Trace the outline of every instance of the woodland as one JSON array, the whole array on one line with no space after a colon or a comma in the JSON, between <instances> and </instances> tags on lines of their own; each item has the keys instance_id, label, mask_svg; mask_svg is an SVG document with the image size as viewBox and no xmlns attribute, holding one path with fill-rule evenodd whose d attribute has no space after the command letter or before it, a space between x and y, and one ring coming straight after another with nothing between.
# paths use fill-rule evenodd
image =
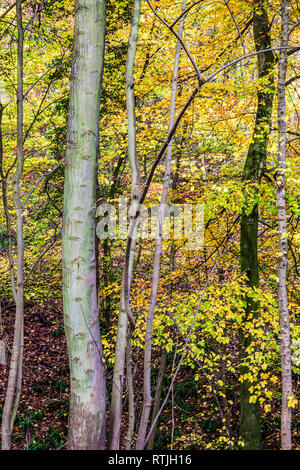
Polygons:
<instances>
[{"instance_id":1,"label":"woodland","mask_svg":"<svg viewBox=\"0 0 300 470\"><path fill-rule=\"evenodd\" d=\"M0 7L0 407L2 450L164 450L296 450L300 448L299 375L300 371L299 282L300 211L299 206L300 124L300 0L1 0Z\"/></svg>"}]
</instances>

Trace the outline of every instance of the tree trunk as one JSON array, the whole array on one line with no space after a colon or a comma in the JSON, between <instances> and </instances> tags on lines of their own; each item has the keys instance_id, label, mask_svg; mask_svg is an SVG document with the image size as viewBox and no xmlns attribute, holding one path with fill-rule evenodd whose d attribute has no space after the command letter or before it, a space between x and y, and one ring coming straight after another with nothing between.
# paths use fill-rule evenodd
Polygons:
<instances>
[{"instance_id":1,"label":"tree trunk","mask_svg":"<svg viewBox=\"0 0 300 470\"><path fill-rule=\"evenodd\" d=\"M163 381L166 365L167 355L167 351L164 349L161 356L159 369L156 386L155 394L153 402L153 406L151 422L151 427L154 423L154 421L159 411L161 402L161 396ZM154 446L157 427L158 422L156 422L148 442L147 447L148 450L153 450Z\"/></svg>"},{"instance_id":2,"label":"tree trunk","mask_svg":"<svg viewBox=\"0 0 300 470\"><path fill-rule=\"evenodd\" d=\"M167 149L166 160L166 167L158 217L158 224L157 237L155 245L154 259L150 299L146 323L145 342L144 365L144 395L142 411L138 435L136 443L136 450L143 450L145 445L145 441L152 402L151 391L152 334L154 314L155 312L159 280L160 262L162 249L163 224L165 207L168 195L171 176L172 153L173 137ZM181 44L178 39L176 46L172 82L169 123L169 133L174 124L177 89L177 84ZM183 31L184 20L184 15L180 21L179 32L180 39ZM186 8L186 0L182 0L182 13Z\"/></svg>"},{"instance_id":3,"label":"tree trunk","mask_svg":"<svg viewBox=\"0 0 300 470\"><path fill-rule=\"evenodd\" d=\"M95 246L96 167L99 143L99 114L104 52L105 26L105 0L75 0L75 17L74 40L66 153L66 162L64 196L63 263L63 293L65 329L69 358L71 383L68 444L68 449L103 449L105 444L106 392L104 362L100 334L97 304Z\"/></svg>"},{"instance_id":4,"label":"tree trunk","mask_svg":"<svg viewBox=\"0 0 300 470\"><path fill-rule=\"evenodd\" d=\"M7 181L8 173L4 174L3 162L4 150L3 150L2 127L2 123L3 113L5 106L0 101L0 171L2 191L2 197L3 205L5 216L6 226L8 237L8 257L9 263L10 277L12 292L15 303L17 302L17 295L15 281L15 277L14 262L12 252L12 242L11 221L11 217L9 212L7 195L8 187Z\"/></svg>"},{"instance_id":5,"label":"tree trunk","mask_svg":"<svg viewBox=\"0 0 300 470\"><path fill-rule=\"evenodd\" d=\"M286 128L286 102L285 97L287 62L287 49L281 49L279 55L278 82L278 169L276 181L276 193L278 216L279 249L278 272L278 293L281 343L281 366L282 388L281 429L281 448L284 450L292 450L292 445L291 424L292 408L288 406L288 400L292 395L292 378L290 344L290 333L288 304L286 280L287 276L288 256L288 245L286 215L285 184L285 177L286 143L287 139ZM281 47L287 47L289 35L289 4L288 0L282 0L281 9Z\"/></svg>"},{"instance_id":6,"label":"tree trunk","mask_svg":"<svg viewBox=\"0 0 300 470\"><path fill-rule=\"evenodd\" d=\"M114 450L119 449L120 443L120 430L122 414L122 402L125 360L126 338L127 334L128 320L125 305L125 282L130 292L131 279L134 259L135 255L136 239L138 224L136 225L133 236L129 259L129 263L128 276L125 276L125 270L123 270L121 294L120 307L115 352L112 392L110 411L109 442L109 449ZM128 128L128 156L130 164L132 176L132 186L130 215L133 216L137 209L141 188L141 183L140 168L136 151L136 130L135 107L134 84L134 63L138 38L138 34L140 15L141 0L135 0L134 4L132 22L128 45L125 82L127 116ZM128 342L131 343L131 334L129 331ZM132 390L131 392L130 407L132 407ZM131 362L128 357L128 367Z\"/></svg>"},{"instance_id":7,"label":"tree trunk","mask_svg":"<svg viewBox=\"0 0 300 470\"><path fill-rule=\"evenodd\" d=\"M271 123L274 83L272 73L275 59L273 53L269 51L257 55L258 79L264 79L263 88L258 91L258 99L256 117L252 140L248 152L244 168L243 177L244 182L248 182L253 185L252 189L258 194L258 187L265 167L267 146ZM246 186L244 191L245 205L241 216L240 239L240 257L241 271L247 273L247 283L250 288L259 287L258 256L257 238L258 234L258 207L256 203L249 213L247 189ZM240 433L245 445L245 449L260 449L260 412L258 403L249 403L250 394L249 389L251 385L247 380L241 384L240 395L240 408L241 412L240 423ZM254 4L253 23L254 38L256 51L260 51L271 47L271 41L269 33L269 26L265 0L255 0ZM246 315L239 335L240 345L240 357L241 363L247 359L247 348L251 342L250 336L244 331L250 313L253 319L258 313L258 304L249 296L246 296ZM247 366L241 366L241 373L245 374L248 370Z\"/></svg>"},{"instance_id":8,"label":"tree trunk","mask_svg":"<svg viewBox=\"0 0 300 470\"><path fill-rule=\"evenodd\" d=\"M23 359L24 337L24 296L23 292L24 276L23 272L24 268L24 251L23 228L23 209L20 191L20 182L22 177L24 160L23 151L23 35L22 12L22 0L17 0L16 5L17 28L18 32L17 69L17 166L13 181L13 190L14 204L16 211L17 257L17 275L16 290L12 273L12 288L15 293L16 309L13 343L7 389L3 411L2 424L2 450L9 450L11 445L11 434L20 399L21 391Z\"/></svg>"}]
</instances>

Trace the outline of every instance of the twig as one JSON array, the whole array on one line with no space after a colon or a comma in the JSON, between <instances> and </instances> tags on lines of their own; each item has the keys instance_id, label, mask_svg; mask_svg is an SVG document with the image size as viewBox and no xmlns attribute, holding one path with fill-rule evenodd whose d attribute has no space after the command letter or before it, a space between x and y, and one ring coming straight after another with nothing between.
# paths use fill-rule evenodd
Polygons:
<instances>
[{"instance_id":1,"label":"twig","mask_svg":"<svg viewBox=\"0 0 300 470\"><path fill-rule=\"evenodd\" d=\"M234 22L240 38L241 40L242 45L243 49L244 55L246 55L246 51L245 46L241 32L237 22L233 13L229 5L229 0L225 0L224 2Z\"/></svg>"},{"instance_id":2,"label":"twig","mask_svg":"<svg viewBox=\"0 0 300 470\"><path fill-rule=\"evenodd\" d=\"M50 175L65 162L64 161L63 159L59 164L55 166L52 170L48 172L43 174L39 179L37 182L30 191L27 196L22 206L23 208L24 209L27 202L31 196L33 192L42 180L43 178L48 176Z\"/></svg>"}]
</instances>

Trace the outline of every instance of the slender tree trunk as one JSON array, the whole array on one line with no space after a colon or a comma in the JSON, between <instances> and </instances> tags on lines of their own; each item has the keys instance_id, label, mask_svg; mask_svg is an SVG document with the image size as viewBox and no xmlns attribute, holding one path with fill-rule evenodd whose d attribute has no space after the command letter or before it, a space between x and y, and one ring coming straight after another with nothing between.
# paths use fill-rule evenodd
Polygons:
<instances>
[{"instance_id":1,"label":"slender tree trunk","mask_svg":"<svg viewBox=\"0 0 300 470\"><path fill-rule=\"evenodd\" d=\"M8 237L8 255L9 263L10 277L13 297L16 304L17 300L17 296L15 282L15 277L14 262L12 254L12 244L11 221L11 217L9 212L7 194L8 189L7 180L8 174L4 174L3 163L3 154L4 156L2 133L2 122L3 112L6 106L0 103L0 171L2 191L2 197L5 216L6 225Z\"/></svg>"},{"instance_id":2,"label":"slender tree trunk","mask_svg":"<svg viewBox=\"0 0 300 470\"><path fill-rule=\"evenodd\" d=\"M243 180L251 184L254 191L258 194L258 187L265 167L267 146L271 123L274 84L272 73L275 59L273 53L270 51L257 55L258 79L264 79L263 88L258 91L258 99L256 117L252 140L248 152L244 168ZM240 257L241 271L247 273L247 283L250 288L259 287L258 254L257 238L258 234L258 205L253 206L249 214L247 187L244 188L245 206L241 217L240 238ZM241 383L240 396L241 415L240 420L240 433L245 445L245 449L260 449L260 412L258 403L249 403L250 393L249 389L251 385L248 380ZM253 27L255 46L257 51L271 48L271 41L269 31L269 26L265 0L254 0ZM247 360L247 348L251 342L250 337L245 330L249 315L253 318L258 315L258 304L249 296L246 296L246 315L240 333L240 362ZM241 365L241 374L247 373L248 367Z\"/></svg>"},{"instance_id":3,"label":"slender tree trunk","mask_svg":"<svg viewBox=\"0 0 300 470\"><path fill-rule=\"evenodd\" d=\"M166 167L158 217L158 231L155 246L152 280L151 292L146 324L144 363L144 395L142 411L138 435L136 443L136 449L140 450L144 449L147 430L152 402L151 391L151 374L152 336L153 322L157 296L159 279L160 263L162 247L163 224L165 207L168 195L171 176L172 153L173 137L167 149L166 160ZM169 131L172 129L175 118L175 112L177 89L177 84L181 44L178 39L176 46L172 83L169 122ZM182 36L184 20L184 15L180 21L179 30L179 37ZM186 8L186 0L182 1L182 13Z\"/></svg>"},{"instance_id":4,"label":"slender tree trunk","mask_svg":"<svg viewBox=\"0 0 300 470\"><path fill-rule=\"evenodd\" d=\"M24 277L23 273L24 265L23 217L23 210L20 191L20 182L22 177L24 160L23 151L23 33L21 0L17 0L16 5L17 28L18 32L17 69L17 166L13 181L13 187L14 205L16 210L17 258L17 287L15 288L13 279L12 282L13 293L15 291L16 311L13 343L8 382L3 412L2 423L2 450L9 450L11 445L11 434L20 399L21 392L23 359L24 327L24 300L23 289Z\"/></svg>"},{"instance_id":5,"label":"slender tree trunk","mask_svg":"<svg viewBox=\"0 0 300 470\"><path fill-rule=\"evenodd\" d=\"M134 390L133 378L132 365L132 331L129 326L128 330L126 350L126 370L127 374L128 408L128 426L125 445L125 450L131 450L132 442L134 433L135 417L135 413Z\"/></svg>"},{"instance_id":6,"label":"slender tree trunk","mask_svg":"<svg viewBox=\"0 0 300 470\"><path fill-rule=\"evenodd\" d=\"M128 324L128 320L125 305L125 282L127 285L128 291L130 291L132 272L135 253L136 242L137 224L134 231L133 240L130 251L128 277L123 269L120 306L115 352L112 393L110 411L109 440L109 449L115 450L119 449L120 443L120 430L122 415L122 400L126 350L126 341ZM135 0L134 4L132 22L128 45L128 51L127 55L125 83L128 130L128 156L130 164L132 176L132 181L131 204L130 213L131 217L135 214L140 196L141 186L140 166L137 158L136 145L136 130L135 107L134 84L134 63L138 38L138 33L140 17L141 0ZM131 343L131 332L129 332L128 338L128 342ZM129 402L131 408L133 404L131 396ZM127 365L130 367L131 362L128 357ZM130 370L128 377L130 382ZM129 343L129 348L131 352L131 346ZM127 441L131 440L128 436ZM131 416L133 416L131 409Z\"/></svg>"},{"instance_id":7,"label":"slender tree trunk","mask_svg":"<svg viewBox=\"0 0 300 470\"><path fill-rule=\"evenodd\" d=\"M288 400L292 395L292 378L290 344L290 335L289 316L286 279L287 277L288 255L288 243L287 234L286 211L285 189L286 147L287 136L286 131L286 101L285 97L287 62L287 49L281 49L279 55L278 83L278 169L276 183L276 193L278 216L279 249L278 274L278 293L281 343L281 365L282 387L281 431L281 448L284 450L292 450L292 445L291 424L292 408L288 406ZM289 35L289 4L288 0L282 0L281 7L281 47L287 47Z\"/></svg>"},{"instance_id":8,"label":"slender tree trunk","mask_svg":"<svg viewBox=\"0 0 300 470\"><path fill-rule=\"evenodd\" d=\"M151 426L153 425L158 412L159 412L161 400L161 394L162 390L163 378L166 366L167 355L167 351L164 349L161 356L159 370L157 379L156 388L155 394L153 402L153 406L151 422ZM148 442L147 447L148 450L153 450L155 439L156 432L158 423L156 422Z\"/></svg>"},{"instance_id":9,"label":"slender tree trunk","mask_svg":"<svg viewBox=\"0 0 300 470\"><path fill-rule=\"evenodd\" d=\"M75 17L74 40L66 153L64 200L63 259L63 293L65 330L69 357L71 386L68 445L68 449L103 449L105 444L106 392L104 362L100 334L97 303L95 247L96 169L99 141L99 114L104 52L105 28L105 0L75 0Z\"/></svg>"},{"instance_id":10,"label":"slender tree trunk","mask_svg":"<svg viewBox=\"0 0 300 470\"><path fill-rule=\"evenodd\" d=\"M167 351L164 349L162 352L157 380L153 405L151 421L150 428L154 425L153 430L149 439L147 446L147 450L153 450L155 439L157 429L158 421L154 424L155 420L160 408L162 387L163 379L166 367L167 355ZM179 177L180 163L180 150L178 149L176 161L176 168L172 183L172 190L175 191L177 187ZM172 273L175 268L175 260L176 248L173 242L170 249L170 272ZM170 285L169 296L171 299L173 287ZM181 150L185 138L181 139L180 148Z\"/></svg>"}]
</instances>

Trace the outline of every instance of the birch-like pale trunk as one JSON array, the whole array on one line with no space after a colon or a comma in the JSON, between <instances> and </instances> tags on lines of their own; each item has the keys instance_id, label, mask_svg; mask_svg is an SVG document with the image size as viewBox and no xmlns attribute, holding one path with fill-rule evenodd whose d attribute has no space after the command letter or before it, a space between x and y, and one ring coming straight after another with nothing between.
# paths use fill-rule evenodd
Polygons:
<instances>
[{"instance_id":1,"label":"birch-like pale trunk","mask_svg":"<svg viewBox=\"0 0 300 470\"><path fill-rule=\"evenodd\" d=\"M75 23L67 139L64 199L63 256L63 295L65 331L69 358L71 387L69 421L68 448L72 450L92 450L103 449L105 444L106 391L104 361L100 334L97 301L96 277L95 242L96 172L99 141L99 115L104 53L105 29L105 0L75 0Z\"/></svg>"},{"instance_id":2,"label":"birch-like pale trunk","mask_svg":"<svg viewBox=\"0 0 300 470\"><path fill-rule=\"evenodd\" d=\"M153 450L156 434L158 422L159 421L155 419L159 411L161 402L161 395L164 375L166 367L167 357L167 350L163 349L160 360L159 370L155 390L155 395L153 400L153 404L151 420L150 429L153 425L153 430L149 438L147 445L147 450ZM180 162L180 153L178 152L176 160L176 168L172 183L172 190L175 191L176 190L179 176ZM173 242L170 249L170 273L174 272L175 266L175 245ZM172 286L170 286L169 293L170 298L172 294ZM183 145L184 139L181 140L180 148Z\"/></svg>"},{"instance_id":3,"label":"birch-like pale trunk","mask_svg":"<svg viewBox=\"0 0 300 470\"><path fill-rule=\"evenodd\" d=\"M286 156L286 144L287 140L286 125L286 100L285 96L286 88L287 58L287 49L281 49L279 55L277 97L278 95L278 166L276 182L276 193L278 217L279 250L278 271L278 293L281 343L280 342L281 359L282 397L281 420L281 448L284 450L292 450L292 445L291 424L292 412L292 408L288 406L288 400L292 395L292 378L290 344L290 333L289 316L286 279L287 277L288 255L288 245L286 215L285 182ZM281 7L281 47L287 47L289 35L289 4L288 0L282 0Z\"/></svg>"},{"instance_id":4,"label":"birch-like pale trunk","mask_svg":"<svg viewBox=\"0 0 300 470\"><path fill-rule=\"evenodd\" d=\"M167 356L168 352L164 349L162 352L157 380L154 399L153 402L153 407L151 421L151 426L154 425L154 427L148 442L147 446L147 450L153 450L155 439L156 432L158 423L154 424L154 421L159 411L161 402L161 395L164 375L166 367Z\"/></svg>"},{"instance_id":5,"label":"birch-like pale trunk","mask_svg":"<svg viewBox=\"0 0 300 470\"><path fill-rule=\"evenodd\" d=\"M11 221L11 217L9 212L8 195L8 182L7 184L8 173L5 174L4 170L3 161L4 154L2 132L2 122L3 114L5 107L0 101L0 171L2 191L2 197L3 205L5 216L6 226L8 237L8 254L10 277L13 298L16 304L17 300L17 295L15 281L15 277L14 262L12 252L12 244Z\"/></svg>"},{"instance_id":6,"label":"birch-like pale trunk","mask_svg":"<svg viewBox=\"0 0 300 470\"><path fill-rule=\"evenodd\" d=\"M123 269L120 305L116 343L110 413L109 436L109 449L114 450L118 450L120 445L120 430L122 415L122 405L124 374L126 354L126 343L128 323L128 319L125 306L125 284L127 284L128 291L130 291L133 265L135 255L136 239L138 224L136 224L133 235L128 264L128 276ZM136 128L135 107L134 84L134 63L137 45L140 18L141 0L135 0L134 4L131 28L129 38L126 66L125 83L126 101L128 132L128 156L131 169L132 179L132 185L130 215L132 217L136 212L139 200L141 189L141 184L140 167L137 156L136 145ZM129 400L130 427L127 442L129 442L133 429L134 412L133 411L132 390L130 373L131 369L131 354L127 354L127 363L130 395ZM128 335L128 343L131 343L131 328ZM128 344L129 349L131 352L131 344Z\"/></svg>"},{"instance_id":7,"label":"birch-like pale trunk","mask_svg":"<svg viewBox=\"0 0 300 470\"><path fill-rule=\"evenodd\" d=\"M151 390L151 374L152 366L151 362L152 348L152 336L153 324L158 288L159 279L160 263L162 248L163 224L165 207L168 195L171 177L172 153L173 137L168 146L166 156L166 166L160 205L158 213L158 228L155 246L152 280L151 292L149 305L146 324L144 360L144 377L143 400L143 404L141 417L136 445L136 450L140 450L144 449L147 430L152 403ZM171 90L169 125L168 131L170 132L174 124L175 114L178 74L181 44L178 39L176 46L173 72ZM184 16L180 19L179 32L179 37L182 37L184 21ZM186 8L186 0L182 1L182 13Z\"/></svg>"},{"instance_id":8,"label":"birch-like pale trunk","mask_svg":"<svg viewBox=\"0 0 300 470\"><path fill-rule=\"evenodd\" d=\"M20 184L22 176L24 163L23 146L23 38L24 34L22 20L22 0L17 0L16 5L16 13L18 37L17 54L17 165L13 180L13 196L16 213L17 260L17 271L16 288L12 278L12 288L15 295L16 308L13 345L12 350L7 388L2 419L2 450L8 450L11 448L11 434L20 399L21 392L23 359L24 337L24 295L23 291L24 277L24 251L23 228L23 209L20 191Z\"/></svg>"}]
</instances>

